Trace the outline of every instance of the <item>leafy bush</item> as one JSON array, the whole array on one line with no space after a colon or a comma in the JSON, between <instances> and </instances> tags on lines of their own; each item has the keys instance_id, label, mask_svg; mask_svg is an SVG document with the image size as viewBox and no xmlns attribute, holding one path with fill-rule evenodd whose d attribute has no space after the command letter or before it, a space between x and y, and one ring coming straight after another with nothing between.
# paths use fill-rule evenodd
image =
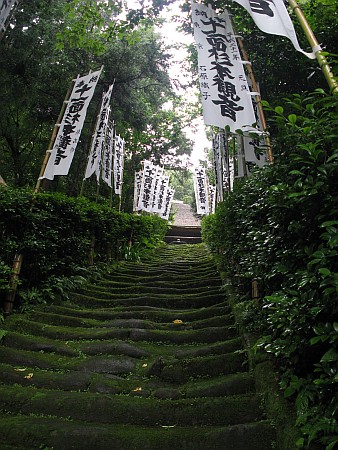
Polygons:
<instances>
[{"instance_id":1,"label":"leafy bush","mask_svg":"<svg viewBox=\"0 0 338 450\"><path fill-rule=\"evenodd\" d=\"M330 450L338 443L337 406L336 387L338 379L337 369L338 355L336 350L338 325L337 310L338 272L338 146L338 98L325 95L324 91L318 90L314 93L301 96L297 94L286 100L284 107L272 108L266 105L272 115L273 125L277 137L274 142L275 164L256 172L249 178L238 182L234 190L217 209L215 215L205 218L202 224L202 235L212 250L218 252L221 264L233 281L259 279L264 295L261 308L255 312L255 320L263 336L256 345L276 357L281 376L281 386L285 391L285 396L292 398L295 402L298 418L297 422L305 436L296 444L300 449L317 439Z\"/></svg>"},{"instance_id":2,"label":"leafy bush","mask_svg":"<svg viewBox=\"0 0 338 450\"><path fill-rule=\"evenodd\" d=\"M0 189L0 233L2 245L2 251L0 263L0 293L7 289L8 277L14 255L17 251L23 255L23 263L21 271L22 287L29 290L23 295L37 301L41 296L41 285L52 278L70 277L83 274L89 263L108 262L112 259L117 259L119 246L123 242L129 242L135 244L147 241L149 246L157 244L163 239L167 229L167 222L156 216L137 216L118 212L105 205L98 205L83 198L74 198L58 193L42 193L33 198L33 194L29 191L5 187Z\"/></svg>"}]
</instances>

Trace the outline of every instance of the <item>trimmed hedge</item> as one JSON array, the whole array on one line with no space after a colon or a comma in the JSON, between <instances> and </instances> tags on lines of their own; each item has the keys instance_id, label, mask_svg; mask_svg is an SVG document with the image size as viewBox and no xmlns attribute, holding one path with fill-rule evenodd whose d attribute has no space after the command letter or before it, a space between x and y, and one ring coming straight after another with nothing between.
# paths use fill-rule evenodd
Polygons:
<instances>
[{"instance_id":1,"label":"trimmed hedge","mask_svg":"<svg viewBox=\"0 0 338 450\"><path fill-rule=\"evenodd\" d=\"M119 246L128 243L134 244L143 243L150 246L157 244L163 240L168 227L167 222L157 216L149 216L135 215L118 212L109 207L91 202L84 198L74 198L58 193L42 193L37 195L32 203L33 195L31 191L6 187L1 187L0 192L0 228L1 244L0 267L0 289L5 290L8 280L8 274L15 252L23 254L24 261L21 272L21 278L25 287L31 288L37 286L51 276L66 277L80 273L82 268L86 267L90 258L91 247L94 243L94 263L107 262L112 258L118 259Z\"/></svg>"},{"instance_id":2,"label":"trimmed hedge","mask_svg":"<svg viewBox=\"0 0 338 450\"><path fill-rule=\"evenodd\" d=\"M319 91L301 96L297 94L287 100L284 107L270 108L277 137L274 143L276 160L273 165L257 171L249 178L241 180L237 183L234 190L218 208L213 216L206 217L202 223L202 236L213 252L217 253L220 264L234 284L249 287L252 279L259 280L263 296L259 307L249 300L250 307L245 313L248 325L263 336L256 345L274 356L281 376L280 384L286 396L295 402L298 417L297 422L303 432L303 437L295 444L295 448L302 448L316 440L329 450L338 444L337 404L338 358L337 348L338 336L337 296L338 280L338 98Z\"/></svg>"}]
</instances>

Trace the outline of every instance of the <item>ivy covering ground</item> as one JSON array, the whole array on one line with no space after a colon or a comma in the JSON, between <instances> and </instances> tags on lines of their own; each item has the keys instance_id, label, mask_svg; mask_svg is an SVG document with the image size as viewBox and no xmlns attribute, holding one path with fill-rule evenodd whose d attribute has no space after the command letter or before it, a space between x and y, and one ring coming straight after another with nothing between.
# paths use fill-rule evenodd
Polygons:
<instances>
[{"instance_id":1,"label":"ivy covering ground","mask_svg":"<svg viewBox=\"0 0 338 450\"><path fill-rule=\"evenodd\" d=\"M304 435L294 446L298 448L305 448L312 442L317 442L328 450L333 449L338 442L337 407L338 320L337 315L338 263L338 98L326 95L320 89L311 94L295 95L285 101L284 107L268 108L273 115L274 134L280 137L274 141L275 163L256 172L250 177L237 183L233 191L217 209L215 214L204 219L202 226L203 237L213 251L219 254L220 264L235 285L240 280L249 287L252 279L257 279L263 292L259 307L248 301L249 307L245 314L249 324L253 324L263 337L255 345L273 355L280 372L280 384L286 396L295 402L298 423Z\"/></svg>"}]
</instances>

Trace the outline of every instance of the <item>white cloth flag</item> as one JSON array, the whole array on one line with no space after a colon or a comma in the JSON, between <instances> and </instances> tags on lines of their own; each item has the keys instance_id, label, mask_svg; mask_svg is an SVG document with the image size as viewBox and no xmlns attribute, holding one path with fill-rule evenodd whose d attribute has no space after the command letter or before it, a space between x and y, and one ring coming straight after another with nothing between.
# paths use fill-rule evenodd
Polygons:
<instances>
[{"instance_id":1,"label":"white cloth flag","mask_svg":"<svg viewBox=\"0 0 338 450\"><path fill-rule=\"evenodd\" d=\"M6 30L6 22L8 17L9 17L12 7L14 7L19 3L18 0L0 0L0 32L5 32Z\"/></svg>"},{"instance_id":2,"label":"white cloth flag","mask_svg":"<svg viewBox=\"0 0 338 450\"><path fill-rule=\"evenodd\" d=\"M209 185L209 195L210 203L209 207L210 211L210 214L214 214L215 213L216 201L216 186Z\"/></svg>"},{"instance_id":3,"label":"white cloth flag","mask_svg":"<svg viewBox=\"0 0 338 450\"><path fill-rule=\"evenodd\" d=\"M209 203L208 186L206 174L205 169L201 167L196 167L194 173L194 185L196 202L197 210L197 214L202 215L209 215Z\"/></svg>"},{"instance_id":4,"label":"white cloth flag","mask_svg":"<svg viewBox=\"0 0 338 450\"><path fill-rule=\"evenodd\" d=\"M67 175L69 171L81 133L88 106L92 98L96 85L102 71L100 70L81 77L77 78L69 100L56 138L44 173L42 177L53 181L55 175Z\"/></svg>"},{"instance_id":5,"label":"white cloth flag","mask_svg":"<svg viewBox=\"0 0 338 450\"><path fill-rule=\"evenodd\" d=\"M161 181L164 175L164 171L163 168L158 167L157 170L155 181L153 196L152 208L151 210L152 212L156 212L156 208L157 198L159 194L159 192Z\"/></svg>"},{"instance_id":6,"label":"white cloth flag","mask_svg":"<svg viewBox=\"0 0 338 450\"><path fill-rule=\"evenodd\" d=\"M114 164L113 168L114 174L114 190L115 194L120 195L122 194L123 175L124 163L124 140L120 136L116 136L115 139Z\"/></svg>"},{"instance_id":7,"label":"white cloth flag","mask_svg":"<svg viewBox=\"0 0 338 450\"><path fill-rule=\"evenodd\" d=\"M153 208L153 212L160 214L164 211L165 205L165 199L167 191L167 189L169 185L169 177L168 175L164 175L160 179L155 200L155 205Z\"/></svg>"},{"instance_id":8,"label":"white cloth flag","mask_svg":"<svg viewBox=\"0 0 338 450\"><path fill-rule=\"evenodd\" d=\"M219 134L213 136L213 151L214 167L216 186L217 198L218 202L222 202L223 200L223 180L222 159L221 154Z\"/></svg>"},{"instance_id":9,"label":"white cloth flag","mask_svg":"<svg viewBox=\"0 0 338 450\"><path fill-rule=\"evenodd\" d=\"M135 213L138 209L138 205L141 188L143 172L141 169L140 171L136 172L135 171L134 182L134 192L133 211L135 211Z\"/></svg>"},{"instance_id":10,"label":"white cloth flag","mask_svg":"<svg viewBox=\"0 0 338 450\"><path fill-rule=\"evenodd\" d=\"M192 3L192 18L195 38L198 55L198 67L204 119L205 124L217 126L222 129L229 125L231 133L243 128L252 129L255 119L251 98L244 70L230 18L227 12L217 16L213 10L201 4Z\"/></svg>"},{"instance_id":11,"label":"white cloth flag","mask_svg":"<svg viewBox=\"0 0 338 450\"><path fill-rule=\"evenodd\" d=\"M229 157L229 145L227 137L225 132L224 131L219 133L220 148L222 165L222 169L223 191L225 192L229 192L230 188L230 178Z\"/></svg>"},{"instance_id":12,"label":"white cloth flag","mask_svg":"<svg viewBox=\"0 0 338 450\"><path fill-rule=\"evenodd\" d=\"M138 210L142 210L150 212L152 207L152 202L153 200L152 195L154 188L155 181L157 169L157 167L148 161L144 161L144 166L143 170L142 181L139 198L138 207L137 205Z\"/></svg>"},{"instance_id":13,"label":"white cloth flag","mask_svg":"<svg viewBox=\"0 0 338 450\"><path fill-rule=\"evenodd\" d=\"M102 99L100 110L97 121L94 134L92 141L85 174L84 178L86 179L90 177L95 171L97 179L99 181L100 171L100 167L102 155L102 150L103 148L110 110L109 106L113 85L110 86L107 92L103 94Z\"/></svg>"},{"instance_id":14,"label":"white cloth flag","mask_svg":"<svg viewBox=\"0 0 338 450\"><path fill-rule=\"evenodd\" d=\"M319 48L311 53L306 53L300 48L294 27L283 0L234 0L246 9L251 16L258 27L265 33L284 36L290 39L293 44L295 49L310 58L315 60L315 52L321 49Z\"/></svg>"},{"instance_id":15,"label":"white cloth flag","mask_svg":"<svg viewBox=\"0 0 338 450\"><path fill-rule=\"evenodd\" d=\"M104 144L103 148L102 167L102 179L107 183L110 188L112 187L112 168L113 150L114 132L114 128L113 123L109 123L107 127Z\"/></svg>"},{"instance_id":16,"label":"white cloth flag","mask_svg":"<svg viewBox=\"0 0 338 450\"><path fill-rule=\"evenodd\" d=\"M165 192L164 205L163 209L160 214L160 217L168 221L171 208L172 201L174 196L175 190L169 187L168 187Z\"/></svg>"}]
</instances>

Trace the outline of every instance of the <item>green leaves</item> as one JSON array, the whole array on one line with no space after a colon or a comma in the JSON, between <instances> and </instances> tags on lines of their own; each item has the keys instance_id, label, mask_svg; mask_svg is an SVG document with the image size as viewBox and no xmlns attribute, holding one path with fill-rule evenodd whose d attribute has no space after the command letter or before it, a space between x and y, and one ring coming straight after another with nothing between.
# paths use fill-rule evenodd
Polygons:
<instances>
[{"instance_id":1,"label":"green leaves","mask_svg":"<svg viewBox=\"0 0 338 450\"><path fill-rule=\"evenodd\" d=\"M238 183L223 204L219 205L214 216L203 220L202 225L203 236L211 249L217 253L222 268L235 285L241 284L241 296L248 299L251 278L258 278L265 295L258 310L252 304L249 327L264 336L255 346L274 356L279 366L282 387L286 397L295 400L298 417L298 423L304 434L298 444L299 448L313 440L324 439L329 449L329 435L338 424L333 418L335 406L331 404L337 379L337 354L338 324L334 321L338 288L338 193L337 189L338 169L337 161L338 149L332 128L338 125L338 99L317 92L303 95L297 94L288 99L282 107L269 108L273 116L274 129L278 131L274 147L277 156L274 165L257 172L249 178ZM331 425L330 432L327 424L330 420Z\"/></svg>"},{"instance_id":2,"label":"green leaves","mask_svg":"<svg viewBox=\"0 0 338 450\"><path fill-rule=\"evenodd\" d=\"M146 216L137 216L118 212L106 205L98 205L82 198L78 199L69 197L59 193L53 194L38 194L31 210L31 192L8 188L0 190L0 234L2 238L2 253L0 263L0 290L7 287L9 271L9 266L12 262L14 253L18 248L23 255L24 262L21 273L23 281L22 288L27 289L22 294L22 299L25 304L37 303L49 295L45 289L41 295L40 284L52 277L69 277L83 273L87 265L91 243L95 241L95 262L107 263L111 258L118 258L117 252L120 241L140 242L143 248L149 249L163 240L168 225L166 221L158 217ZM15 220L13 225L13 216Z\"/></svg>"}]
</instances>

